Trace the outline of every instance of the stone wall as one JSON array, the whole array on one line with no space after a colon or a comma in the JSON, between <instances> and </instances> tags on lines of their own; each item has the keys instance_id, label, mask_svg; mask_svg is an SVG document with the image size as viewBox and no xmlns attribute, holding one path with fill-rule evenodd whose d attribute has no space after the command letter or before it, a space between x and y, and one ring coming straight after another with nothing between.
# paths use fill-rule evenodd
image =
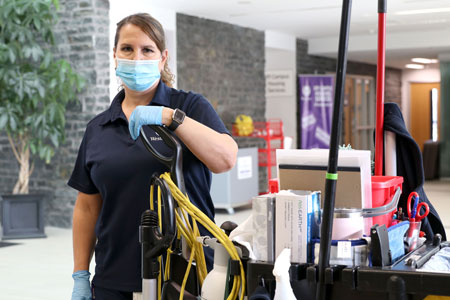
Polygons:
<instances>
[{"instance_id":1,"label":"stone wall","mask_svg":"<svg viewBox=\"0 0 450 300\"><path fill-rule=\"evenodd\" d=\"M225 23L177 13L177 59L178 89L189 90L202 94L210 101L225 124L231 130L231 125L238 114L250 115L254 121L264 121L265 115L265 79L264 75L265 63L265 45L264 32ZM265 147L264 139L236 137L235 139L240 147ZM259 182L260 192L265 191L267 184L267 168L259 167Z\"/></svg>"},{"instance_id":2,"label":"stone wall","mask_svg":"<svg viewBox=\"0 0 450 300\"><path fill-rule=\"evenodd\" d=\"M51 226L70 227L73 208L77 192L66 185L72 171L81 141L87 122L100 112L106 109L109 104L109 55L111 55L109 47L109 0L60 0L59 21L55 28L55 53L57 57L67 59L75 70L86 79L86 85L76 101L71 104L66 114L66 139L64 143L58 150L51 163L47 165L41 161L35 160L35 168L30 180L30 193L46 193L46 224ZM17 175L18 166L10 149L6 138L3 134L0 138L0 194L10 193L14 185Z\"/></svg>"},{"instance_id":3,"label":"stone wall","mask_svg":"<svg viewBox=\"0 0 450 300\"><path fill-rule=\"evenodd\" d=\"M256 121L264 121L265 107L265 79L264 75L265 57L265 43L264 32L229 24L182 14L177 14L177 58L178 88L185 90L192 90L205 96L212 104L226 125L230 125L238 114L250 115Z\"/></svg>"}]
</instances>

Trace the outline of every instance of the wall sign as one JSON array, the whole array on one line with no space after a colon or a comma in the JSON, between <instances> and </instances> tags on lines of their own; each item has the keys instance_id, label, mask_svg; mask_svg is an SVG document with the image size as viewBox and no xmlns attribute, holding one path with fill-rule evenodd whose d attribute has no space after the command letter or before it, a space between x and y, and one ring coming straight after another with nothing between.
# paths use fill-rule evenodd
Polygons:
<instances>
[{"instance_id":1,"label":"wall sign","mask_svg":"<svg viewBox=\"0 0 450 300\"><path fill-rule=\"evenodd\" d=\"M289 70L280 70L278 71L267 71L265 75L266 79L266 97L293 96L293 72Z\"/></svg>"},{"instance_id":2,"label":"wall sign","mask_svg":"<svg viewBox=\"0 0 450 300\"><path fill-rule=\"evenodd\" d=\"M241 156L243 157L238 157L237 162L237 174L238 180L247 179L252 177L252 157L250 156Z\"/></svg>"}]
</instances>

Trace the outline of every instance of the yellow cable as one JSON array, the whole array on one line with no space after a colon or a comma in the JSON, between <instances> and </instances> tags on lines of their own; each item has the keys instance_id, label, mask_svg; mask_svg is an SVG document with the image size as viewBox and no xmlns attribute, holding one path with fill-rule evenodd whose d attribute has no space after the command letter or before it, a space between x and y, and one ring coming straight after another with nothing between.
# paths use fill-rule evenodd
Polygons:
<instances>
[{"instance_id":1,"label":"yellow cable","mask_svg":"<svg viewBox=\"0 0 450 300\"><path fill-rule=\"evenodd\" d=\"M183 299L183 296L190 270L195 254L194 241L192 241L192 236L191 236L186 232L190 229L188 228L187 228L179 215L179 214L175 209L175 213L177 221L177 226L178 228L186 239L188 245L191 249L191 253L190 257L183 281L181 286L180 295L180 300Z\"/></svg>"},{"instance_id":2,"label":"yellow cable","mask_svg":"<svg viewBox=\"0 0 450 300\"><path fill-rule=\"evenodd\" d=\"M198 267L197 268L198 277L200 282L201 287L203 284L204 279L207 275L205 258L203 249L203 245L197 242L198 243L194 243L194 247L197 254L198 254L199 259L200 260L196 261ZM194 220L193 219L194 235L195 236L200 236L199 230L197 224L198 223Z\"/></svg>"},{"instance_id":3,"label":"yellow cable","mask_svg":"<svg viewBox=\"0 0 450 300\"><path fill-rule=\"evenodd\" d=\"M154 203L153 199L154 191L154 185L151 185L150 190L150 209L153 210L154 210Z\"/></svg>"},{"instance_id":4,"label":"yellow cable","mask_svg":"<svg viewBox=\"0 0 450 300\"><path fill-rule=\"evenodd\" d=\"M190 202L187 196L181 193L181 192L171 179L169 173L163 173L160 177L165 180L169 187L174 198L182 209L186 210L191 217L202 224L206 229L210 231L225 248L230 255L231 259L239 261L241 274L234 277L232 290L227 300L233 300L237 298L239 291L239 286L241 286L240 290L241 292L240 299L243 300L245 291L245 276L242 263L236 250L233 244L221 229L214 223L202 212Z\"/></svg>"},{"instance_id":5,"label":"yellow cable","mask_svg":"<svg viewBox=\"0 0 450 300\"><path fill-rule=\"evenodd\" d=\"M162 214L161 197L161 191L160 187L158 187L157 200L158 218L159 223L159 227L162 233Z\"/></svg>"},{"instance_id":6,"label":"yellow cable","mask_svg":"<svg viewBox=\"0 0 450 300\"><path fill-rule=\"evenodd\" d=\"M162 282L162 260L160 255L158 258L159 266L158 283L157 296L158 300L161 300ZM157 196L158 218L159 223L158 225L161 232L162 229L162 220L161 201L161 190L159 186L158 185Z\"/></svg>"},{"instance_id":7,"label":"yellow cable","mask_svg":"<svg viewBox=\"0 0 450 300\"><path fill-rule=\"evenodd\" d=\"M175 212L176 220L177 221L176 224L177 228L181 235L182 236L186 239L187 242L189 247L193 246L192 245L192 241L191 238L188 233L188 230L184 225L178 213L179 212Z\"/></svg>"},{"instance_id":8,"label":"yellow cable","mask_svg":"<svg viewBox=\"0 0 450 300\"><path fill-rule=\"evenodd\" d=\"M183 294L191 265L195 257L197 268L197 274L200 284L203 284L203 281L207 274L203 246L195 240L200 235L197 224L199 222L210 232L214 235L217 239L225 248L229 254L231 259L240 261L240 275L234 276L232 289L227 300L232 300L237 299L240 291L240 299L243 300L245 292L245 276L242 263L236 250L233 244L221 229L213 222L201 211L189 201L187 195L183 194L173 182L169 173L163 173L160 177L168 184L174 200L177 201L179 209L183 218L179 214L175 209L177 230L177 238L184 237L191 250L189 262L181 288L180 299L183 299ZM161 192L158 186L158 212L160 229L162 228L161 207ZM166 280L169 278L170 266L170 254L172 250L168 249L168 258L166 263L164 276ZM154 210L153 199L154 188L152 184L150 191L151 193L150 206ZM161 285L162 281L160 272L158 283L158 299L160 299ZM192 219L192 227L189 221L188 214Z\"/></svg>"},{"instance_id":9,"label":"yellow cable","mask_svg":"<svg viewBox=\"0 0 450 300\"><path fill-rule=\"evenodd\" d=\"M185 209L181 209L181 214L182 212L183 219L185 222L189 232L193 232L192 226L191 225L189 221L189 218L187 217Z\"/></svg>"},{"instance_id":10,"label":"yellow cable","mask_svg":"<svg viewBox=\"0 0 450 300\"><path fill-rule=\"evenodd\" d=\"M172 253L173 253L172 249L168 248L167 251L166 262L164 275L164 279L166 282L169 278L170 270L169 266L170 267L171 258L170 258Z\"/></svg>"},{"instance_id":11,"label":"yellow cable","mask_svg":"<svg viewBox=\"0 0 450 300\"><path fill-rule=\"evenodd\" d=\"M185 273L181 287L179 300L182 300L184 295L184 292L187 281L189 274L191 266L192 265L195 253L195 251L191 251L190 260L189 258L188 266Z\"/></svg>"},{"instance_id":12,"label":"yellow cable","mask_svg":"<svg viewBox=\"0 0 450 300\"><path fill-rule=\"evenodd\" d=\"M161 272L162 266L162 257L160 256L158 257L159 267L160 271L158 275L158 282L157 299L160 300L161 300L162 282L162 276Z\"/></svg>"},{"instance_id":13,"label":"yellow cable","mask_svg":"<svg viewBox=\"0 0 450 300\"><path fill-rule=\"evenodd\" d=\"M235 278L232 292L230 295L229 299L235 299L237 295L236 296L237 291L236 288L236 284L239 284L240 280ZM219 233L215 230L213 230L214 226L218 227L208 219L206 220L207 222L205 223L211 222L205 227L209 227L208 229L213 233L219 234L219 235L224 233L219 229ZM218 240L222 242L227 250L227 251L231 251L230 250L228 246L230 245L226 245L226 241L225 243L222 238L221 236ZM234 255L232 255L230 256L234 259L235 258ZM242 265L241 267L241 271L243 271ZM235 250L234 248L233 246L233 250ZM241 297L242 299L242 295L241 293ZM213 226L210 225L212 224Z\"/></svg>"}]
</instances>

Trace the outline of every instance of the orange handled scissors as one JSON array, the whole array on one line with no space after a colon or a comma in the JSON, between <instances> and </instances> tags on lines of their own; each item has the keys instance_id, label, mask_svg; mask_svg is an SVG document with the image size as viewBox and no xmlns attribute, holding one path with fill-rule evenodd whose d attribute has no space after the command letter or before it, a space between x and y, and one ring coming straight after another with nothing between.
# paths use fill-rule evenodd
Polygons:
<instances>
[{"instance_id":1,"label":"orange handled scissors","mask_svg":"<svg viewBox=\"0 0 450 300\"><path fill-rule=\"evenodd\" d=\"M419 203L419 195L415 192L411 192L408 198L407 205L407 211L409 219L412 222L418 222L425 218L429 213L429 207L427 203L423 202ZM422 207L425 208L425 212L422 214L420 214ZM411 205L412 199L414 196L414 201L411 208Z\"/></svg>"}]
</instances>

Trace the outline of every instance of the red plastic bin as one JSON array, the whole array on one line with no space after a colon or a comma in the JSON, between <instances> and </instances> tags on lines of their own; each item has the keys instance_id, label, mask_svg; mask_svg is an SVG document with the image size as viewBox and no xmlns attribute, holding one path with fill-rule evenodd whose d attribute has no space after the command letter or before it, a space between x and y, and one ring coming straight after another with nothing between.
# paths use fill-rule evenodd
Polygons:
<instances>
[{"instance_id":1,"label":"red plastic bin","mask_svg":"<svg viewBox=\"0 0 450 300\"><path fill-rule=\"evenodd\" d=\"M399 176L371 176L372 184L372 207L379 207L388 204L392 199L398 186L402 190L403 177ZM395 210L391 212L381 216L373 217L373 224L377 224L380 225L384 224L388 227L391 226L393 214L397 211Z\"/></svg>"}]
</instances>

